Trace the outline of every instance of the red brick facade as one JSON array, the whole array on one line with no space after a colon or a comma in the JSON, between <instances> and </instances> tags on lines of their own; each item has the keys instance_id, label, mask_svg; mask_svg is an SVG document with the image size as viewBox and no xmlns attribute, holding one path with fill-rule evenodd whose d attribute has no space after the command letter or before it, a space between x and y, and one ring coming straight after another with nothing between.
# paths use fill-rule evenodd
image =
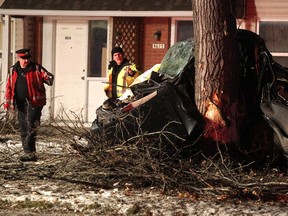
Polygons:
<instances>
[{"instance_id":1,"label":"red brick facade","mask_svg":"<svg viewBox=\"0 0 288 216\"><path fill-rule=\"evenodd\" d=\"M167 50L169 49L170 45L170 18L166 17L147 17L143 19L143 45L142 43L143 48L142 55L143 57L142 70L145 71L150 68L154 65L161 62ZM161 31L161 39L158 41L154 39L153 38L154 33L158 31Z\"/></svg>"}]
</instances>

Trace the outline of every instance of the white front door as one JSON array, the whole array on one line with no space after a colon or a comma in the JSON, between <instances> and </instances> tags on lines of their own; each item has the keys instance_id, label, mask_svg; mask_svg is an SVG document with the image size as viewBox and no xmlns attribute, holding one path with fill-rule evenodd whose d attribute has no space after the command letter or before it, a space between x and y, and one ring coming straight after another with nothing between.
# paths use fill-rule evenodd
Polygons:
<instances>
[{"instance_id":1,"label":"white front door","mask_svg":"<svg viewBox=\"0 0 288 216\"><path fill-rule=\"evenodd\" d=\"M84 117L84 121L87 121L86 92L87 61L88 39L88 21L82 20L57 20L56 37L56 48L55 71L55 89L54 118L58 119L69 120L67 119L73 120L79 117Z\"/></svg>"}]
</instances>

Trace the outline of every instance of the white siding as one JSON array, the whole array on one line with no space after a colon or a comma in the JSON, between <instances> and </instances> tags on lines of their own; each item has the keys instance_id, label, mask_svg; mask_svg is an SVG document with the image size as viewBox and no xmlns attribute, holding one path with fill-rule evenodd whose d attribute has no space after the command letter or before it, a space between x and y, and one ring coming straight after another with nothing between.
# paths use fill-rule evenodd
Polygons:
<instances>
[{"instance_id":1,"label":"white siding","mask_svg":"<svg viewBox=\"0 0 288 216\"><path fill-rule=\"evenodd\" d=\"M263 19L267 19L272 20L270 19L281 20L288 20L288 0L255 0L256 11L256 17L262 20ZM250 5L250 9L252 9L251 7L253 7L253 3L252 5ZM249 0L246 1L249 2Z\"/></svg>"},{"instance_id":2,"label":"white siding","mask_svg":"<svg viewBox=\"0 0 288 216\"><path fill-rule=\"evenodd\" d=\"M288 21L288 0L253 0L255 1L250 0L246 0L247 4L246 10L247 8L245 20L241 22L245 23L243 26L245 29L253 31L257 33L258 31L258 22L261 21Z\"/></svg>"}]
</instances>

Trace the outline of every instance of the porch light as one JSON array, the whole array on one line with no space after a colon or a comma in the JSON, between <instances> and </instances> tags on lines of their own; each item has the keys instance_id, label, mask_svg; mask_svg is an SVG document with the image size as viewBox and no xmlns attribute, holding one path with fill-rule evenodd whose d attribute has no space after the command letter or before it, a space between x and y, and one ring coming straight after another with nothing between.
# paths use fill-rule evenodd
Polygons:
<instances>
[{"instance_id":1,"label":"porch light","mask_svg":"<svg viewBox=\"0 0 288 216\"><path fill-rule=\"evenodd\" d=\"M153 39L159 41L161 38L162 32L160 31L156 31L153 36Z\"/></svg>"}]
</instances>

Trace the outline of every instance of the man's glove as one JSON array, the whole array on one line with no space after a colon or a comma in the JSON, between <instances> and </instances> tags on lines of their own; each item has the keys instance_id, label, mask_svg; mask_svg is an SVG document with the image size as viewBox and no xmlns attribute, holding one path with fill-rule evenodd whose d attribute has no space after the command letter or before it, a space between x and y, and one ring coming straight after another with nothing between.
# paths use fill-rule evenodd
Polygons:
<instances>
[{"instance_id":1,"label":"man's glove","mask_svg":"<svg viewBox=\"0 0 288 216\"><path fill-rule=\"evenodd\" d=\"M9 110L10 108L10 104L6 102L7 103L3 103L5 104L3 105L5 110Z\"/></svg>"},{"instance_id":2,"label":"man's glove","mask_svg":"<svg viewBox=\"0 0 288 216\"><path fill-rule=\"evenodd\" d=\"M127 75L133 77L134 76L136 72L134 71L128 66L126 69L126 72L129 74Z\"/></svg>"}]
</instances>

